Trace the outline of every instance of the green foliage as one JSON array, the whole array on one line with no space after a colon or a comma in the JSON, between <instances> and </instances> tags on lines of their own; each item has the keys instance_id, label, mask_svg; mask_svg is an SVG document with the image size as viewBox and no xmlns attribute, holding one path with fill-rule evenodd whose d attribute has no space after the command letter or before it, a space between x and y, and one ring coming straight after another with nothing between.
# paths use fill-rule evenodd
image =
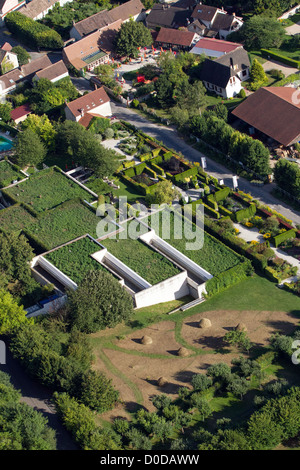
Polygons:
<instances>
[{"instance_id":1,"label":"green foliage","mask_svg":"<svg viewBox=\"0 0 300 470\"><path fill-rule=\"evenodd\" d=\"M254 58L250 71L250 83L251 81L250 87L252 91L255 91L260 87L268 83L268 79L264 71L263 67L256 58L255 60Z\"/></svg>"},{"instance_id":2,"label":"green foliage","mask_svg":"<svg viewBox=\"0 0 300 470\"><path fill-rule=\"evenodd\" d=\"M75 394L80 401L90 408L100 413L108 410L113 408L118 400L119 393L111 384L111 380L107 379L104 375L96 372L92 370L88 370L82 374L80 378L80 386L78 392L75 392Z\"/></svg>"},{"instance_id":3,"label":"green foliage","mask_svg":"<svg viewBox=\"0 0 300 470\"><path fill-rule=\"evenodd\" d=\"M194 374L192 378L191 383L195 391L203 391L209 388L212 384L212 379L209 377L205 375L201 374Z\"/></svg>"},{"instance_id":4,"label":"green foliage","mask_svg":"<svg viewBox=\"0 0 300 470\"><path fill-rule=\"evenodd\" d=\"M56 131L53 125L47 116L44 114L40 116L34 114L31 114L22 122L21 126L23 130L30 128L41 140L48 149L53 150L55 141Z\"/></svg>"},{"instance_id":5,"label":"green foliage","mask_svg":"<svg viewBox=\"0 0 300 470\"><path fill-rule=\"evenodd\" d=\"M123 23L116 37L116 51L119 55L123 56L136 57L138 54L138 47L151 46L153 40L149 29L146 28L142 22L135 22L132 18L127 22Z\"/></svg>"},{"instance_id":6,"label":"green foliage","mask_svg":"<svg viewBox=\"0 0 300 470\"><path fill-rule=\"evenodd\" d=\"M261 52L263 56L269 58L269 57L278 61L279 62L295 68L300 68L300 61L298 60L293 59L282 54L266 49L261 49ZM285 78L281 76L277 77L279 78Z\"/></svg>"},{"instance_id":7,"label":"green foliage","mask_svg":"<svg viewBox=\"0 0 300 470\"><path fill-rule=\"evenodd\" d=\"M19 66L20 66L24 65L28 63L30 59L30 54L27 52L28 51L21 46L19 44L18 46L14 46L11 51L17 55Z\"/></svg>"},{"instance_id":8,"label":"green foliage","mask_svg":"<svg viewBox=\"0 0 300 470\"><path fill-rule=\"evenodd\" d=\"M107 327L112 327L125 320L129 319L133 312L132 298L120 285L118 281L109 274L101 271L90 271L79 285L77 290L69 293L68 301L69 319L71 328L88 333L94 332Z\"/></svg>"},{"instance_id":9,"label":"green foliage","mask_svg":"<svg viewBox=\"0 0 300 470\"><path fill-rule=\"evenodd\" d=\"M11 121L11 117L10 115L12 108L12 107L11 103L7 102L5 103L1 103L0 106L0 117L3 122L7 123L7 122Z\"/></svg>"},{"instance_id":10,"label":"green foliage","mask_svg":"<svg viewBox=\"0 0 300 470\"><path fill-rule=\"evenodd\" d=\"M240 349L248 352L251 347L251 343L249 338L247 334L244 330L230 330L232 331L227 332L224 337L224 341L232 345L236 346Z\"/></svg>"},{"instance_id":11,"label":"green foliage","mask_svg":"<svg viewBox=\"0 0 300 470\"><path fill-rule=\"evenodd\" d=\"M0 334L7 334L11 333L23 323L29 321L26 317L26 312L23 308L23 306L19 306L17 302L13 298L11 294L1 289L0 292Z\"/></svg>"},{"instance_id":12,"label":"green foliage","mask_svg":"<svg viewBox=\"0 0 300 470\"><path fill-rule=\"evenodd\" d=\"M65 38L69 40L69 32L72 26L73 20L75 23L93 15L104 9L109 9L111 5L108 0L100 0L96 2L91 0L87 1L75 0L62 6L60 6L57 2L42 20L45 24L56 31Z\"/></svg>"},{"instance_id":13,"label":"green foliage","mask_svg":"<svg viewBox=\"0 0 300 470\"><path fill-rule=\"evenodd\" d=\"M295 229L291 229L274 236L272 240L275 246L276 247L277 247L283 243L284 241L295 238L296 234L296 230Z\"/></svg>"},{"instance_id":14,"label":"green foliage","mask_svg":"<svg viewBox=\"0 0 300 470\"><path fill-rule=\"evenodd\" d=\"M284 39L285 31L282 25L273 17L268 17L255 15L246 20L240 30L236 33L232 34L228 40L236 40L243 41L244 45L247 50L258 50L262 48L279 47Z\"/></svg>"},{"instance_id":15,"label":"green foliage","mask_svg":"<svg viewBox=\"0 0 300 470\"><path fill-rule=\"evenodd\" d=\"M86 406L80 403L74 398L70 397L67 393L55 393L54 395L56 408L64 424L70 433L71 433L82 449L87 450L120 450L120 448L117 437L113 433L104 430L96 426L95 422L94 413Z\"/></svg>"},{"instance_id":16,"label":"green foliage","mask_svg":"<svg viewBox=\"0 0 300 470\"><path fill-rule=\"evenodd\" d=\"M16 148L17 157L16 158L17 163L23 168L28 165L35 166L41 163L45 159L46 153L46 148L45 146L39 137L34 131L27 127L23 132L19 133Z\"/></svg>"},{"instance_id":17,"label":"green foliage","mask_svg":"<svg viewBox=\"0 0 300 470\"><path fill-rule=\"evenodd\" d=\"M175 199L179 196L179 192L173 187L172 182L165 180L166 181L161 181L156 184L155 187L154 192L153 190L150 194L146 196L146 200L147 204L151 205L152 204L169 204Z\"/></svg>"},{"instance_id":18,"label":"green foliage","mask_svg":"<svg viewBox=\"0 0 300 470\"><path fill-rule=\"evenodd\" d=\"M299 199L300 199L300 169L298 165L285 159L280 159L276 164L274 171L274 176L276 184L281 188L288 191L291 195Z\"/></svg>"},{"instance_id":19,"label":"green foliage","mask_svg":"<svg viewBox=\"0 0 300 470\"><path fill-rule=\"evenodd\" d=\"M245 261L236 266L231 268L224 272L216 275L211 279L207 280L206 287L207 296L210 297L245 279L251 274L252 270L251 264L247 259Z\"/></svg>"},{"instance_id":20,"label":"green foliage","mask_svg":"<svg viewBox=\"0 0 300 470\"><path fill-rule=\"evenodd\" d=\"M63 42L61 36L57 32L46 26L28 17L17 11L8 13L5 17L5 24L9 31L17 37L21 41L26 42L31 48L57 49L61 49L63 46Z\"/></svg>"},{"instance_id":21,"label":"green foliage","mask_svg":"<svg viewBox=\"0 0 300 470\"><path fill-rule=\"evenodd\" d=\"M68 101L72 101L79 97L79 93L69 77L66 77L54 83L45 78L42 78L37 81L34 81L34 86L26 91L25 94L31 106L32 111L37 114L43 114L59 108L63 106L66 100Z\"/></svg>"},{"instance_id":22,"label":"green foliage","mask_svg":"<svg viewBox=\"0 0 300 470\"><path fill-rule=\"evenodd\" d=\"M4 160L2 160L0 164L0 188L8 186L14 181L18 180L23 179L24 175L18 171L21 169L16 165L14 165Z\"/></svg>"}]
</instances>

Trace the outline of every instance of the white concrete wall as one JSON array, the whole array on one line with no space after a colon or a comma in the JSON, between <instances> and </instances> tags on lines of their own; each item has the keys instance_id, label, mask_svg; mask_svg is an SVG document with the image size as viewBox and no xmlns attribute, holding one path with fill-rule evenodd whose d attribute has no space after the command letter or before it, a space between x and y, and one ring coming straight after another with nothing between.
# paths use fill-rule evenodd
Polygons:
<instances>
[{"instance_id":1,"label":"white concrete wall","mask_svg":"<svg viewBox=\"0 0 300 470\"><path fill-rule=\"evenodd\" d=\"M161 246L163 251L167 254L169 254L171 258L175 260L178 265L184 267L182 268L192 272L203 280L207 280L213 277L210 273L201 267L196 263L176 249L164 240L156 235L154 230L153 230L139 237L143 241L151 246L151 242L154 242L153 246L155 247L156 242L158 247Z\"/></svg>"},{"instance_id":2,"label":"white concrete wall","mask_svg":"<svg viewBox=\"0 0 300 470\"><path fill-rule=\"evenodd\" d=\"M125 275L125 276L132 280L132 281L135 285L136 283L141 286L141 289L147 289L152 286L151 285L150 283L140 276L117 258L110 253L108 252L107 251L106 258L110 263L116 267L116 272L120 275L122 276L122 271Z\"/></svg>"},{"instance_id":3,"label":"white concrete wall","mask_svg":"<svg viewBox=\"0 0 300 470\"><path fill-rule=\"evenodd\" d=\"M139 308L145 307L181 298L189 294L189 287L187 281L187 274L184 270L183 272L153 286L135 294L136 307Z\"/></svg>"},{"instance_id":4,"label":"white concrete wall","mask_svg":"<svg viewBox=\"0 0 300 470\"><path fill-rule=\"evenodd\" d=\"M63 285L67 288L73 290L77 289L77 284L73 281L61 271L57 268L50 262L43 257L44 256L39 256L37 261L39 265L56 279Z\"/></svg>"},{"instance_id":5,"label":"white concrete wall","mask_svg":"<svg viewBox=\"0 0 300 470\"><path fill-rule=\"evenodd\" d=\"M298 5L289 10L279 17L278 20L281 20L289 18L289 17L294 15L300 11L300 4L298 4Z\"/></svg>"},{"instance_id":6,"label":"white concrete wall","mask_svg":"<svg viewBox=\"0 0 300 470\"><path fill-rule=\"evenodd\" d=\"M51 313L53 313L63 306L66 302L67 300L67 296L65 295L63 296L58 298L45 304L41 309L35 310L31 313L29 313L25 316L28 318L34 317ZM27 311L29 310L30 312L30 309L26 309Z\"/></svg>"}]
</instances>

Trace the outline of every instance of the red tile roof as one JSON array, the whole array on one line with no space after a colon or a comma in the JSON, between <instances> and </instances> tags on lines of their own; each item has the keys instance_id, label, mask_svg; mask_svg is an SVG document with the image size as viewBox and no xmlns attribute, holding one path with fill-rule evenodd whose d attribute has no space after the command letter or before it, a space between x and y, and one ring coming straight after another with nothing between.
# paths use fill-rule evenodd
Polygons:
<instances>
[{"instance_id":1,"label":"red tile roof","mask_svg":"<svg viewBox=\"0 0 300 470\"><path fill-rule=\"evenodd\" d=\"M163 43L171 44L175 45L186 46L186 47L191 46L191 44L194 38L195 34L196 33L185 31L166 28L161 28L156 38L156 42Z\"/></svg>"},{"instance_id":2,"label":"red tile roof","mask_svg":"<svg viewBox=\"0 0 300 470\"><path fill-rule=\"evenodd\" d=\"M232 111L232 114L283 145L287 147L300 139L300 95L299 91L291 87L262 87L250 96Z\"/></svg>"},{"instance_id":3,"label":"red tile roof","mask_svg":"<svg viewBox=\"0 0 300 470\"><path fill-rule=\"evenodd\" d=\"M92 112L93 108L100 106L110 101L110 100L103 86L94 91L82 96L79 98L67 104L67 106L75 118L81 115L81 109L84 113L88 112Z\"/></svg>"},{"instance_id":4,"label":"red tile roof","mask_svg":"<svg viewBox=\"0 0 300 470\"><path fill-rule=\"evenodd\" d=\"M24 105L18 107L12 110L10 114L12 120L15 120L20 118L31 113L31 109L29 105L28 104L24 104Z\"/></svg>"},{"instance_id":5,"label":"red tile roof","mask_svg":"<svg viewBox=\"0 0 300 470\"><path fill-rule=\"evenodd\" d=\"M215 51L227 53L232 51L236 49L237 47L241 47L242 45L238 43L231 42L212 38L201 38L195 45L194 47L205 49L207 49Z\"/></svg>"}]
</instances>

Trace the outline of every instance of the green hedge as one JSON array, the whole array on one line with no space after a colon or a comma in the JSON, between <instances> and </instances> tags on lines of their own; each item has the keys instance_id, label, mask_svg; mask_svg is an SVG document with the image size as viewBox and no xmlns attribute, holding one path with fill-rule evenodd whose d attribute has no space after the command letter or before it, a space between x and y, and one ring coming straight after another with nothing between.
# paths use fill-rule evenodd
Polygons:
<instances>
[{"instance_id":1,"label":"green hedge","mask_svg":"<svg viewBox=\"0 0 300 470\"><path fill-rule=\"evenodd\" d=\"M152 162L154 161L149 161L148 164L156 173L161 175L162 177L165 173L164 170L159 166L155 163Z\"/></svg>"},{"instance_id":2,"label":"green hedge","mask_svg":"<svg viewBox=\"0 0 300 470\"><path fill-rule=\"evenodd\" d=\"M233 220L238 223L245 219L248 219L254 216L256 212L256 205L253 203L251 203L248 208L242 209L234 213L233 214Z\"/></svg>"},{"instance_id":3,"label":"green hedge","mask_svg":"<svg viewBox=\"0 0 300 470\"><path fill-rule=\"evenodd\" d=\"M235 284L247 278L253 271L252 266L250 261L245 259L244 261L236 266L225 271L215 276L211 279L206 282L206 287L207 297L211 297L221 292Z\"/></svg>"},{"instance_id":4,"label":"green hedge","mask_svg":"<svg viewBox=\"0 0 300 470\"><path fill-rule=\"evenodd\" d=\"M296 237L296 229L292 229L281 233L273 237L272 238L271 240L273 244L277 247L286 240L291 239Z\"/></svg>"},{"instance_id":5,"label":"green hedge","mask_svg":"<svg viewBox=\"0 0 300 470\"><path fill-rule=\"evenodd\" d=\"M5 23L9 31L17 37L22 42L24 42L33 48L56 49L62 49L64 44L60 35L54 30L28 17L17 11L15 11L7 14L5 18Z\"/></svg>"},{"instance_id":6,"label":"green hedge","mask_svg":"<svg viewBox=\"0 0 300 470\"><path fill-rule=\"evenodd\" d=\"M279 281L280 283L280 278L277 274L275 270L268 266L267 265L264 269L264 273L265 275L270 281L278 283Z\"/></svg>"},{"instance_id":7,"label":"green hedge","mask_svg":"<svg viewBox=\"0 0 300 470\"><path fill-rule=\"evenodd\" d=\"M173 179L175 183L182 182L184 182L185 178L193 176L198 174L198 170L196 166L193 167L181 173L174 175Z\"/></svg>"},{"instance_id":8,"label":"green hedge","mask_svg":"<svg viewBox=\"0 0 300 470\"><path fill-rule=\"evenodd\" d=\"M271 59L272 58L279 61L280 62L285 64L299 69L300 67L300 61L295 60L278 53L265 49L261 49L261 52L263 56L268 58L269 55Z\"/></svg>"},{"instance_id":9,"label":"green hedge","mask_svg":"<svg viewBox=\"0 0 300 470\"><path fill-rule=\"evenodd\" d=\"M216 202L220 202L226 199L229 195L231 191L229 187L225 187L215 192L214 195L213 195Z\"/></svg>"},{"instance_id":10,"label":"green hedge","mask_svg":"<svg viewBox=\"0 0 300 470\"><path fill-rule=\"evenodd\" d=\"M218 209L221 215L225 216L226 218L227 216L231 218L233 217L233 215L232 211L231 211L220 205L219 204Z\"/></svg>"},{"instance_id":11,"label":"green hedge","mask_svg":"<svg viewBox=\"0 0 300 470\"><path fill-rule=\"evenodd\" d=\"M207 196L207 205L209 206L216 211L218 211L218 205L214 198L214 196L215 195L211 194Z\"/></svg>"},{"instance_id":12,"label":"green hedge","mask_svg":"<svg viewBox=\"0 0 300 470\"><path fill-rule=\"evenodd\" d=\"M203 203L204 207L204 213L207 214L207 215L217 219L221 218L220 217L220 216L219 212L208 206L207 204Z\"/></svg>"}]
</instances>

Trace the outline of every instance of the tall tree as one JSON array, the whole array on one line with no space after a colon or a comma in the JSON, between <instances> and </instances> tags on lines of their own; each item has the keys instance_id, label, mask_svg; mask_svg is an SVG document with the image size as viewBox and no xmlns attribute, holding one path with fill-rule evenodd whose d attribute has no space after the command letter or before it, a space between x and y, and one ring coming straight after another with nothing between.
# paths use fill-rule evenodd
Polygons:
<instances>
[{"instance_id":1,"label":"tall tree","mask_svg":"<svg viewBox=\"0 0 300 470\"><path fill-rule=\"evenodd\" d=\"M151 46L153 42L152 36L150 30L146 28L142 22L137 22L131 19L127 22L123 23L120 29L117 34L116 41L116 51L120 56L138 57L138 48L140 47Z\"/></svg>"},{"instance_id":2,"label":"tall tree","mask_svg":"<svg viewBox=\"0 0 300 470\"><path fill-rule=\"evenodd\" d=\"M45 146L38 135L37 135L32 129L28 128L18 134L18 138L16 146L16 160L19 166L23 168L28 165L32 166L36 166L42 162L45 159L47 151Z\"/></svg>"},{"instance_id":3,"label":"tall tree","mask_svg":"<svg viewBox=\"0 0 300 470\"><path fill-rule=\"evenodd\" d=\"M112 327L125 320L129 319L133 312L133 304L131 296L127 292L111 274L99 270L89 272L84 279L79 285L76 291L70 292L68 298L69 321L72 328L87 333L91 333L107 327Z\"/></svg>"},{"instance_id":4,"label":"tall tree","mask_svg":"<svg viewBox=\"0 0 300 470\"><path fill-rule=\"evenodd\" d=\"M29 321L26 317L27 312L14 300L11 294L3 290L0 290L0 334L9 334L22 323Z\"/></svg>"}]
</instances>

